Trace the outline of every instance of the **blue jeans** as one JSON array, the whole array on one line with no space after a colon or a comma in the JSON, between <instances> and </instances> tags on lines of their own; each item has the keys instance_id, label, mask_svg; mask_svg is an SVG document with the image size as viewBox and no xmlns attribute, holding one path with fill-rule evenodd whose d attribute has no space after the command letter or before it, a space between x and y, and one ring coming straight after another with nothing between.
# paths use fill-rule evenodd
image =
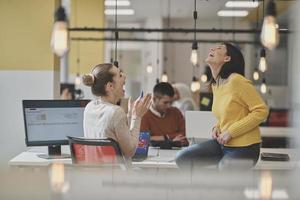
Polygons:
<instances>
[{"instance_id":1,"label":"blue jeans","mask_svg":"<svg viewBox=\"0 0 300 200\"><path fill-rule=\"evenodd\" d=\"M248 169L253 167L256 163L259 157L260 151L260 144L254 144L244 147L227 147L219 144L216 140L212 139L199 144L193 145L177 153L176 158L176 163L180 169L191 169L199 167L202 167L210 165L218 165L219 169L224 169L236 167L240 167L243 169Z\"/></svg>"}]
</instances>

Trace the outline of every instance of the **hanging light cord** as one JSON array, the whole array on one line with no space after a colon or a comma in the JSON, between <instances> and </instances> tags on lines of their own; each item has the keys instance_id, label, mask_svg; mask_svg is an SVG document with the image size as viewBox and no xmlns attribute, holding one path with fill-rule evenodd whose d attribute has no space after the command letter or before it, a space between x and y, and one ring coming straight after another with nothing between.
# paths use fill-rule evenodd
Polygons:
<instances>
[{"instance_id":1,"label":"hanging light cord","mask_svg":"<svg viewBox=\"0 0 300 200\"><path fill-rule=\"evenodd\" d=\"M196 42L196 27L197 15L196 4L196 0L194 0L194 10L193 14L194 22L194 31L195 29L194 34L194 42Z\"/></svg>"},{"instance_id":2,"label":"hanging light cord","mask_svg":"<svg viewBox=\"0 0 300 200\"><path fill-rule=\"evenodd\" d=\"M115 61L117 64L117 46L119 35L117 29L117 0L116 0L115 9Z\"/></svg>"}]
</instances>

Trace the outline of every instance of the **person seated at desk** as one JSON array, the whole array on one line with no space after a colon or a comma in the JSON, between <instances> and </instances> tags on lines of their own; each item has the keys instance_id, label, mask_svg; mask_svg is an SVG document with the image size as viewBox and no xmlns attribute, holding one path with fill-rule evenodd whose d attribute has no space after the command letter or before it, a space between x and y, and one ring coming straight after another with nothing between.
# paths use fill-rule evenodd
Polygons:
<instances>
[{"instance_id":1,"label":"person seated at desk","mask_svg":"<svg viewBox=\"0 0 300 200\"><path fill-rule=\"evenodd\" d=\"M171 106L174 94L174 90L171 84L163 82L156 84L153 90L153 96L152 103L149 110L145 114L142 119L141 126L141 131L150 131L152 144L156 142L170 141L174 143L179 143L179 146L185 146L189 144L185 136L185 123L184 118L179 109Z\"/></svg>"},{"instance_id":2,"label":"person seated at desk","mask_svg":"<svg viewBox=\"0 0 300 200\"><path fill-rule=\"evenodd\" d=\"M226 168L233 164L248 161L246 168L256 164L260 154L260 149L261 137L259 128L259 124L267 118L268 114L268 109L265 103L250 81L244 77L244 67L245 65L243 56L239 49L230 43L222 43L212 48L211 48L206 61L210 67L213 75L211 82L214 98L212 110L218 121L212 130L212 140L191 146L179 152L176 158L176 163L180 168L189 169L193 167L215 164L219 164L220 168Z\"/></svg>"},{"instance_id":3,"label":"person seated at desk","mask_svg":"<svg viewBox=\"0 0 300 200\"><path fill-rule=\"evenodd\" d=\"M190 110L197 110L197 107L192 97L192 94L189 87L185 84L181 83L176 83L172 85L174 89L174 93L172 106L176 107L180 110L183 115L185 115L185 111Z\"/></svg>"},{"instance_id":4,"label":"person seated at desk","mask_svg":"<svg viewBox=\"0 0 300 200\"><path fill-rule=\"evenodd\" d=\"M147 94L144 98L139 98L133 103L129 102L129 109L127 117L122 108L116 104L124 96L125 92L124 88L126 76L115 66L109 63L96 65L92 70L90 74L85 74L83 77L83 83L91 88L92 93L97 97L85 106L83 126L84 126L84 136L88 138L100 138L105 137L113 139L119 144L122 154L127 158L131 158L135 153L139 140L141 118L147 111L151 103L151 95Z\"/></svg>"}]
</instances>

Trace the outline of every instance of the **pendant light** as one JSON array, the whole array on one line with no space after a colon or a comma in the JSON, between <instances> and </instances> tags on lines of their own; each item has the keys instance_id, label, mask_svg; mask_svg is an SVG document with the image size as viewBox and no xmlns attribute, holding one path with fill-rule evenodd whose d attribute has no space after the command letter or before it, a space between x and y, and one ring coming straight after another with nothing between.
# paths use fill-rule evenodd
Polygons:
<instances>
[{"instance_id":1,"label":"pendant light","mask_svg":"<svg viewBox=\"0 0 300 200\"><path fill-rule=\"evenodd\" d=\"M161 80L163 82L168 82L168 76L165 70L162 75Z\"/></svg>"},{"instance_id":2,"label":"pendant light","mask_svg":"<svg viewBox=\"0 0 300 200\"><path fill-rule=\"evenodd\" d=\"M205 66L205 68L204 72L200 77L201 82L205 83L208 81L208 77L209 71L208 73L209 67L207 66Z\"/></svg>"},{"instance_id":3,"label":"pendant light","mask_svg":"<svg viewBox=\"0 0 300 200\"><path fill-rule=\"evenodd\" d=\"M198 56L197 52L198 46L196 39L196 29L197 15L196 4L196 0L194 0L194 10L193 14L194 22L194 40L192 44L192 49L191 53L190 60L193 66L196 66L198 62Z\"/></svg>"},{"instance_id":4,"label":"pendant light","mask_svg":"<svg viewBox=\"0 0 300 200\"><path fill-rule=\"evenodd\" d=\"M57 56L62 57L68 50L69 45L68 36L68 27L67 18L65 10L61 5L56 11L55 14L55 22L53 28L51 39L51 44L52 50Z\"/></svg>"},{"instance_id":5,"label":"pendant light","mask_svg":"<svg viewBox=\"0 0 300 200\"><path fill-rule=\"evenodd\" d=\"M147 73L150 74L153 72L153 67L151 63L149 63L146 68Z\"/></svg>"},{"instance_id":6,"label":"pendant light","mask_svg":"<svg viewBox=\"0 0 300 200\"><path fill-rule=\"evenodd\" d=\"M74 81L75 85L76 86L78 87L81 83L80 68L80 61L79 56L78 54L77 63L77 71L75 79L75 83Z\"/></svg>"},{"instance_id":7,"label":"pendant light","mask_svg":"<svg viewBox=\"0 0 300 200\"><path fill-rule=\"evenodd\" d=\"M196 91L200 90L200 86L201 88L199 80L194 76L193 76L190 88L192 92L196 92Z\"/></svg>"},{"instance_id":8,"label":"pendant light","mask_svg":"<svg viewBox=\"0 0 300 200\"><path fill-rule=\"evenodd\" d=\"M273 50L279 43L279 36L278 27L279 29L276 19L276 5L274 1L275 0L269 0L268 5L267 3L266 16L264 16L264 17L261 34L261 42L263 45L264 46L270 50Z\"/></svg>"},{"instance_id":9,"label":"pendant light","mask_svg":"<svg viewBox=\"0 0 300 200\"><path fill-rule=\"evenodd\" d=\"M253 74L253 78L255 81L259 80L259 72L257 68L255 68Z\"/></svg>"},{"instance_id":10,"label":"pendant light","mask_svg":"<svg viewBox=\"0 0 300 200\"><path fill-rule=\"evenodd\" d=\"M268 89L265 78L263 78L262 83L260 87L260 90L262 94L266 94Z\"/></svg>"},{"instance_id":11,"label":"pendant light","mask_svg":"<svg viewBox=\"0 0 300 200\"><path fill-rule=\"evenodd\" d=\"M268 68L266 60L266 53L265 49L261 49L260 54L259 69L260 71L264 73L267 69Z\"/></svg>"}]
</instances>

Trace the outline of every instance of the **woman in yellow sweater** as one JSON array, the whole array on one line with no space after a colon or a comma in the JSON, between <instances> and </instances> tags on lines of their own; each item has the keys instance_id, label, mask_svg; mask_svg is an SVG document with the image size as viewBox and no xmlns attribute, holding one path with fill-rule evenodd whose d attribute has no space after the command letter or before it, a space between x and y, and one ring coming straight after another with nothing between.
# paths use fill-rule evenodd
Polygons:
<instances>
[{"instance_id":1,"label":"woman in yellow sweater","mask_svg":"<svg viewBox=\"0 0 300 200\"><path fill-rule=\"evenodd\" d=\"M251 161L251 167L255 165L259 157L261 137L260 135L259 124L265 120L268 114L268 109L260 95L250 81L244 77L244 59L239 49L230 43L222 43L212 48L211 48L208 56L206 62L210 67L213 76L210 83L212 87L214 97L213 100L212 112L216 116L218 123L212 129L212 140L191 146L179 152L176 158L177 165L181 168L218 164L222 168L235 163L250 163L248 162L231 162L237 160L239 161L244 160Z\"/></svg>"}]
</instances>

